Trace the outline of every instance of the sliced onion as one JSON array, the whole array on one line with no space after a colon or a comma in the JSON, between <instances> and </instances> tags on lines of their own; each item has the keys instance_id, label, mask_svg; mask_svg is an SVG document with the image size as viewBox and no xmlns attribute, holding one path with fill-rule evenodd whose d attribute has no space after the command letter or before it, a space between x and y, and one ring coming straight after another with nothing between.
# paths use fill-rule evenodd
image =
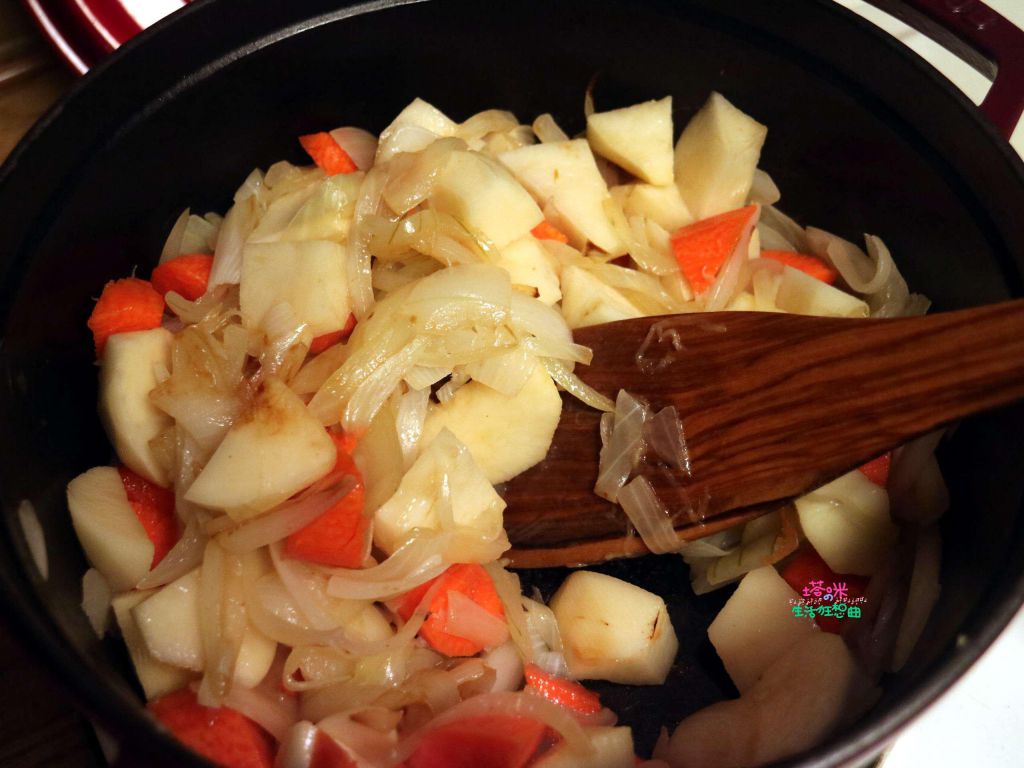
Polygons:
<instances>
[{"instance_id":1,"label":"sliced onion","mask_svg":"<svg viewBox=\"0 0 1024 768\"><path fill-rule=\"evenodd\" d=\"M297 718L297 708L294 702L286 697L274 697L259 689L249 689L234 684L223 699L223 705L236 711L258 724L280 742L284 739Z\"/></svg>"},{"instance_id":2,"label":"sliced onion","mask_svg":"<svg viewBox=\"0 0 1024 768\"><path fill-rule=\"evenodd\" d=\"M939 429L915 439L895 450L892 455L891 470L888 480L887 487L892 503L893 510L896 515L905 515L911 520L915 512L912 508L912 491L922 474L926 471L926 467L945 433L945 429Z\"/></svg>"},{"instance_id":3,"label":"sliced onion","mask_svg":"<svg viewBox=\"0 0 1024 768\"><path fill-rule=\"evenodd\" d=\"M330 131L330 135L352 160L361 171L368 171L373 165L378 143L377 137L364 129L345 126Z\"/></svg>"},{"instance_id":4,"label":"sliced onion","mask_svg":"<svg viewBox=\"0 0 1024 768\"><path fill-rule=\"evenodd\" d=\"M180 246L191 214L188 207L178 216L165 241L159 260L161 264L181 254Z\"/></svg>"},{"instance_id":5,"label":"sliced onion","mask_svg":"<svg viewBox=\"0 0 1024 768\"><path fill-rule=\"evenodd\" d=\"M376 164L366 175L361 186L356 204L348 242L347 277L353 312L359 321L366 317L374 301L372 284L371 263L371 255L369 249L369 239L366 224L368 218L377 214L381 204L381 197L387 178L386 170Z\"/></svg>"},{"instance_id":6,"label":"sliced onion","mask_svg":"<svg viewBox=\"0 0 1024 768\"><path fill-rule=\"evenodd\" d=\"M805 253L811 251L805 230L795 220L788 216L772 205L762 207L760 221L764 222L793 246L789 250Z\"/></svg>"},{"instance_id":7,"label":"sliced onion","mask_svg":"<svg viewBox=\"0 0 1024 768\"><path fill-rule=\"evenodd\" d=\"M531 638L527 612L524 605L519 577L505 568L498 562L490 562L483 565L490 577L501 600L510 638L525 661L534 661L534 646Z\"/></svg>"},{"instance_id":8,"label":"sliced onion","mask_svg":"<svg viewBox=\"0 0 1024 768\"><path fill-rule=\"evenodd\" d=\"M673 405L659 411L648 421L644 424L643 439L656 455L670 467L683 472L688 476L692 474L692 470L682 422L677 410Z\"/></svg>"},{"instance_id":9,"label":"sliced onion","mask_svg":"<svg viewBox=\"0 0 1024 768\"><path fill-rule=\"evenodd\" d=\"M315 493L301 496L285 503L274 510L245 523L230 531L219 535L218 542L227 551L235 553L249 552L285 538L303 528L341 500L351 492L355 485L354 479L349 476L335 487Z\"/></svg>"},{"instance_id":10,"label":"sliced onion","mask_svg":"<svg viewBox=\"0 0 1024 768\"><path fill-rule=\"evenodd\" d=\"M348 431L363 429L368 427L373 418L384 403L388 399L405 376L415 365L418 356L427 344L426 339L417 336L368 375L356 389L344 409L341 421L343 428Z\"/></svg>"},{"instance_id":11,"label":"sliced onion","mask_svg":"<svg viewBox=\"0 0 1024 768\"><path fill-rule=\"evenodd\" d=\"M177 542L154 569L149 572L136 586L136 589L143 590L165 585L193 570L201 563L207 540L199 520L193 515L188 520L181 536Z\"/></svg>"},{"instance_id":12,"label":"sliced onion","mask_svg":"<svg viewBox=\"0 0 1024 768\"><path fill-rule=\"evenodd\" d=\"M491 687L491 691L511 691L518 690L523 685L523 662L516 643L510 641L485 652L482 657L484 664L495 671L495 678Z\"/></svg>"},{"instance_id":13,"label":"sliced onion","mask_svg":"<svg viewBox=\"0 0 1024 768\"><path fill-rule=\"evenodd\" d=\"M640 463L645 447L643 439L643 430L645 422L649 415L649 408L646 402L634 397L624 390L619 390L615 405L615 421L608 444L602 446L599 460L598 477L594 490L596 494L615 503L621 489L633 471Z\"/></svg>"},{"instance_id":14,"label":"sliced onion","mask_svg":"<svg viewBox=\"0 0 1024 768\"><path fill-rule=\"evenodd\" d=\"M941 551L941 540L939 531L936 525L917 531L917 538L913 569L909 586L907 600L900 623L889 671L897 672L905 665L924 630L940 592L939 578Z\"/></svg>"},{"instance_id":15,"label":"sliced onion","mask_svg":"<svg viewBox=\"0 0 1024 768\"><path fill-rule=\"evenodd\" d=\"M379 565L360 570L346 569L327 569L332 574L327 589L329 595L351 599L366 599L373 600L389 598L408 591L440 575L447 568L445 553L451 540L450 534L433 534L421 531L418 535L410 539Z\"/></svg>"},{"instance_id":16,"label":"sliced onion","mask_svg":"<svg viewBox=\"0 0 1024 768\"><path fill-rule=\"evenodd\" d=\"M338 623L335 617L331 615L326 592L326 578L316 573L304 563L285 559L282 554L282 544L278 541L270 545L269 550L274 568L282 584L289 593L311 628L319 630L334 629Z\"/></svg>"},{"instance_id":17,"label":"sliced onion","mask_svg":"<svg viewBox=\"0 0 1024 768\"><path fill-rule=\"evenodd\" d=\"M742 287L741 280L746 263L747 265L749 243L760 213L759 205L744 227L742 236L733 253L729 256L712 285L703 296L706 311L719 311L725 309Z\"/></svg>"},{"instance_id":18,"label":"sliced onion","mask_svg":"<svg viewBox=\"0 0 1024 768\"><path fill-rule=\"evenodd\" d=\"M618 502L650 551L656 554L661 554L677 551L682 543L676 533L671 521L671 515L666 507L660 501L646 477L637 476L618 491Z\"/></svg>"},{"instance_id":19,"label":"sliced onion","mask_svg":"<svg viewBox=\"0 0 1024 768\"><path fill-rule=\"evenodd\" d=\"M775 205L781 198L781 194L777 186L769 174L758 167L754 172L752 184L748 198L751 203L756 203L764 206Z\"/></svg>"},{"instance_id":20,"label":"sliced onion","mask_svg":"<svg viewBox=\"0 0 1024 768\"><path fill-rule=\"evenodd\" d=\"M448 594L448 607L445 619L445 632L468 640L484 648L493 648L505 642L509 636L508 626L504 619L495 615L461 592L451 590Z\"/></svg>"},{"instance_id":21,"label":"sliced onion","mask_svg":"<svg viewBox=\"0 0 1024 768\"><path fill-rule=\"evenodd\" d=\"M411 390L401 397L396 414L396 429L403 456L403 462L406 469L410 467L418 454L425 421L430 399L430 392L428 388Z\"/></svg>"},{"instance_id":22,"label":"sliced onion","mask_svg":"<svg viewBox=\"0 0 1024 768\"><path fill-rule=\"evenodd\" d=\"M615 405L610 399L595 390L580 379L572 371L563 361L545 357L541 360L553 380L564 390L591 407L603 411L615 411Z\"/></svg>"},{"instance_id":23,"label":"sliced onion","mask_svg":"<svg viewBox=\"0 0 1024 768\"><path fill-rule=\"evenodd\" d=\"M254 189L247 181L236 195L236 202L226 215L218 233L208 286L212 289L220 285L231 285L240 283L242 250L246 240L257 224L260 209Z\"/></svg>"}]
</instances>

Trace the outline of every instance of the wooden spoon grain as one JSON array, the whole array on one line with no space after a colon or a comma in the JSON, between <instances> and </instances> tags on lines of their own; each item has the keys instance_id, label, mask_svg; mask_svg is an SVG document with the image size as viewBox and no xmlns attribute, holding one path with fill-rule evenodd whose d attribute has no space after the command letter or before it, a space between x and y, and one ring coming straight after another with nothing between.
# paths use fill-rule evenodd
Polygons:
<instances>
[{"instance_id":1,"label":"wooden spoon grain","mask_svg":"<svg viewBox=\"0 0 1024 768\"><path fill-rule=\"evenodd\" d=\"M1024 299L924 317L892 319L845 319L769 313L727 312L639 318L576 330L575 340L594 349L593 363L575 370L586 383L613 399L620 388L645 398L656 410L673 404L681 417L689 458L689 472L650 465L641 469L671 513L673 525L681 540L692 540L757 517L911 439L950 422L1024 398ZM509 555L517 568L574 565L648 553L621 510L594 494L600 446L600 413L565 395L563 414L546 460L510 481L505 488L505 526L513 546Z\"/></svg>"}]
</instances>

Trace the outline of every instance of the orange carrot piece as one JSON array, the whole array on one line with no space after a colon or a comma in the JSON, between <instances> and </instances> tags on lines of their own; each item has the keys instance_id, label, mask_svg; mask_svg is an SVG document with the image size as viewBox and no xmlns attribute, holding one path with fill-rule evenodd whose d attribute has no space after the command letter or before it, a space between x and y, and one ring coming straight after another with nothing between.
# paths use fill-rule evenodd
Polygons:
<instances>
[{"instance_id":1,"label":"orange carrot piece","mask_svg":"<svg viewBox=\"0 0 1024 768\"><path fill-rule=\"evenodd\" d=\"M173 491L161 487L140 476L128 467L121 465L118 470L130 504L154 546L154 553L150 568L155 568L177 542L180 537L179 521L175 509L175 499Z\"/></svg>"},{"instance_id":2,"label":"orange carrot piece","mask_svg":"<svg viewBox=\"0 0 1024 768\"><path fill-rule=\"evenodd\" d=\"M317 728L310 757L308 768L357 768L357 763L349 757L348 753L332 738L321 730Z\"/></svg>"},{"instance_id":3,"label":"orange carrot piece","mask_svg":"<svg viewBox=\"0 0 1024 768\"><path fill-rule=\"evenodd\" d=\"M353 331L356 325L356 319L354 314L350 314L345 326L340 330L320 335L313 339L309 350L310 354L318 354L330 347L348 338Z\"/></svg>"},{"instance_id":4,"label":"orange carrot piece","mask_svg":"<svg viewBox=\"0 0 1024 768\"><path fill-rule=\"evenodd\" d=\"M404 620L408 620L428 590L437 580L441 583L430 604L427 618L419 632L420 636L436 650L450 657L473 656L484 648L475 642L445 631L448 609L448 594L452 591L460 592L497 617L504 618L504 609L490 576L480 564L454 564L438 577L406 593L398 599L397 612Z\"/></svg>"},{"instance_id":5,"label":"orange carrot piece","mask_svg":"<svg viewBox=\"0 0 1024 768\"><path fill-rule=\"evenodd\" d=\"M523 717L499 714L488 714L457 720L428 731L406 764L410 768L524 768L537 753L546 729L545 725L535 720Z\"/></svg>"},{"instance_id":6,"label":"orange carrot piece","mask_svg":"<svg viewBox=\"0 0 1024 768\"><path fill-rule=\"evenodd\" d=\"M227 768L271 768L273 761L272 739L263 729L237 711L227 708L210 708L202 706L197 702L195 694L190 689L183 689L166 695L150 703L148 707L155 717L167 727L179 741L217 765Z\"/></svg>"},{"instance_id":7,"label":"orange carrot piece","mask_svg":"<svg viewBox=\"0 0 1024 768\"><path fill-rule=\"evenodd\" d=\"M118 333L151 329L159 326L162 320L164 305L163 296L154 289L150 282L136 278L126 278L107 283L89 318L87 325L93 333L97 357L102 355L107 340L110 336Z\"/></svg>"},{"instance_id":8,"label":"orange carrot piece","mask_svg":"<svg viewBox=\"0 0 1024 768\"><path fill-rule=\"evenodd\" d=\"M569 239L567 235L555 226L546 220L544 220L531 230L531 234L538 239L545 240L554 240L563 243L568 243Z\"/></svg>"},{"instance_id":9,"label":"orange carrot piece","mask_svg":"<svg viewBox=\"0 0 1024 768\"><path fill-rule=\"evenodd\" d=\"M603 709L598 695L574 681L548 674L535 664L527 663L524 668L527 687L532 689L548 700L581 714L594 714Z\"/></svg>"},{"instance_id":10,"label":"orange carrot piece","mask_svg":"<svg viewBox=\"0 0 1024 768\"><path fill-rule=\"evenodd\" d=\"M834 284L838 276L838 272L816 256L801 254L793 252L777 250L761 250L761 258L768 258L797 269L828 284Z\"/></svg>"},{"instance_id":11,"label":"orange carrot piece","mask_svg":"<svg viewBox=\"0 0 1024 768\"><path fill-rule=\"evenodd\" d=\"M326 131L299 137L300 144L317 166L324 170L327 175L332 175L355 172L359 168L344 149Z\"/></svg>"},{"instance_id":12,"label":"orange carrot piece","mask_svg":"<svg viewBox=\"0 0 1024 768\"><path fill-rule=\"evenodd\" d=\"M155 267L151 276L152 286L162 295L174 291L190 301L194 301L206 293L214 258L208 254L193 253L181 255Z\"/></svg>"},{"instance_id":13,"label":"orange carrot piece","mask_svg":"<svg viewBox=\"0 0 1024 768\"><path fill-rule=\"evenodd\" d=\"M727 212L683 226L671 236L670 242L681 271L696 295L703 293L714 281L721 267L736 248L757 209L754 204Z\"/></svg>"},{"instance_id":14,"label":"orange carrot piece","mask_svg":"<svg viewBox=\"0 0 1024 768\"><path fill-rule=\"evenodd\" d=\"M364 513L365 503L365 488L358 469L351 456L356 441L350 436L331 434L337 450L337 458L333 473L354 475L357 482L351 492L306 526L287 537L284 547L284 556L333 567L358 568L363 565L364 553L369 527L369 520Z\"/></svg>"},{"instance_id":15,"label":"orange carrot piece","mask_svg":"<svg viewBox=\"0 0 1024 768\"><path fill-rule=\"evenodd\" d=\"M892 452L888 452L862 465L859 469L870 481L884 488L887 486L891 466Z\"/></svg>"},{"instance_id":16,"label":"orange carrot piece","mask_svg":"<svg viewBox=\"0 0 1024 768\"><path fill-rule=\"evenodd\" d=\"M797 552L781 572L781 576L798 595L807 596L804 589L813 588L816 583L823 589L831 589L838 585L845 585L848 594L843 598L834 602L847 602L851 599L863 597L868 581L867 577L851 574L836 574L814 549L807 543L803 548ZM814 619L822 631L840 635L842 628L850 619L841 619L834 616L815 615Z\"/></svg>"}]
</instances>

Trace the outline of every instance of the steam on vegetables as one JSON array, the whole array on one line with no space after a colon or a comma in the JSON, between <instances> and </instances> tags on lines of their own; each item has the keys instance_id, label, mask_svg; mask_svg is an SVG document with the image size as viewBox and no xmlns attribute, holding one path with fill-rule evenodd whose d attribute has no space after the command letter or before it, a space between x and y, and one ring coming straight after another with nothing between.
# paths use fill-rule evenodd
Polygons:
<instances>
[{"instance_id":1,"label":"steam on vegetables","mask_svg":"<svg viewBox=\"0 0 1024 768\"><path fill-rule=\"evenodd\" d=\"M314 165L279 162L244 179L227 214L181 214L148 280L130 276L107 283L89 320L100 365L100 411L118 462L84 472L67 487L72 522L92 567L84 581L85 609L99 631L120 631L153 716L192 749L226 766L491 766L756 766L809 748L871 704L879 675L904 663L938 595L936 521L947 501L933 453L938 435L902 448L797 500L793 507L688 545L677 541L652 490L632 473L649 450L681 463L677 417L621 391L614 402L575 376L592 351L573 342L573 328L646 315L723 310L885 317L925 312L928 301L909 292L882 240L866 236L866 251L825 231L802 227L776 208L780 192L757 164L768 130L715 92L674 139L671 97L598 113L588 98L586 134L571 139L547 113L526 126L509 112L487 109L459 123L417 98L378 136L350 126L299 138ZM636 757L632 735L580 680L663 685L679 649L663 597L607 575L580 569L545 603L506 568L501 485L545 458L566 396L605 411L598 494L621 504L651 551L684 556L698 594L739 582L708 634L739 694L668 726L647 763ZM848 616L794 616L809 586L850 603Z\"/></svg>"}]
</instances>

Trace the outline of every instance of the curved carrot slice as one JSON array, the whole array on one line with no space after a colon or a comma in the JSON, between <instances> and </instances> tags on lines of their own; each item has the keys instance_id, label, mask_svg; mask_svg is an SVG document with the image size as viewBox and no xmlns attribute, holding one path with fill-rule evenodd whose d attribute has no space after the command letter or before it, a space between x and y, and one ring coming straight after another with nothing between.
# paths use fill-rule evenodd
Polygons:
<instances>
[{"instance_id":1,"label":"curved carrot slice","mask_svg":"<svg viewBox=\"0 0 1024 768\"><path fill-rule=\"evenodd\" d=\"M868 462L858 469L872 482L884 488L887 486L891 464L892 452L890 451Z\"/></svg>"},{"instance_id":2,"label":"curved carrot slice","mask_svg":"<svg viewBox=\"0 0 1024 768\"><path fill-rule=\"evenodd\" d=\"M331 434L337 448L337 458L333 472L354 476L357 482L351 492L306 526L287 537L284 547L284 556L333 567L358 568L363 565L364 551L368 536L369 520L364 513L365 501L365 489L359 471L350 455L356 444L353 436Z\"/></svg>"},{"instance_id":3,"label":"curved carrot slice","mask_svg":"<svg viewBox=\"0 0 1024 768\"><path fill-rule=\"evenodd\" d=\"M793 252L777 250L763 250L760 254L762 258L767 258L777 261L801 271L828 284L833 284L838 276L838 272L817 257Z\"/></svg>"},{"instance_id":4,"label":"curved carrot slice","mask_svg":"<svg viewBox=\"0 0 1024 768\"><path fill-rule=\"evenodd\" d=\"M210 708L202 706L197 702L195 694L190 689L183 689L166 695L150 703L147 707L181 742L214 763L227 768L271 768L273 761L272 740L266 732L252 721L236 711L228 708Z\"/></svg>"},{"instance_id":5,"label":"curved carrot slice","mask_svg":"<svg viewBox=\"0 0 1024 768\"><path fill-rule=\"evenodd\" d=\"M87 325L93 333L97 356L101 356L109 337L117 333L152 329L158 327L162 321L164 306L163 296L154 289L150 282L133 277L107 282L88 320Z\"/></svg>"},{"instance_id":6,"label":"curved carrot slice","mask_svg":"<svg viewBox=\"0 0 1024 768\"><path fill-rule=\"evenodd\" d=\"M673 251L682 273L696 294L702 293L710 287L722 266L740 243L747 228L751 227L757 211L757 205L750 205L730 211L686 225L675 232L670 239Z\"/></svg>"},{"instance_id":7,"label":"curved carrot slice","mask_svg":"<svg viewBox=\"0 0 1024 768\"><path fill-rule=\"evenodd\" d=\"M504 617L504 610L499 596L490 577L480 564L456 564L451 566L440 576L406 593L398 599L397 613L407 621L423 597L435 582L440 581L441 585L429 605L429 614L419 633L434 649L450 657L471 656L483 650L482 646L465 638L444 631L448 610L448 594L452 591L460 592L497 617Z\"/></svg>"},{"instance_id":8,"label":"curved carrot slice","mask_svg":"<svg viewBox=\"0 0 1024 768\"><path fill-rule=\"evenodd\" d=\"M569 239L567 235L555 226L546 220L544 220L531 230L531 234L538 239L545 240L554 240L563 243L568 243Z\"/></svg>"},{"instance_id":9,"label":"curved carrot slice","mask_svg":"<svg viewBox=\"0 0 1024 768\"><path fill-rule=\"evenodd\" d=\"M163 296L170 291L174 291L193 302L206 292L212 267L213 257L206 254L194 253L181 255L155 267L151 276L152 286Z\"/></svg>"},{"instance_id":10,"label":"curved carrot slice","mask_svg":"<svg viewBox=\"0 0 1024 768\"><path fill-rule=\"evenodd\" d=\"M300 144L315 163L329 175L355 172L359 168L344 149L326 131L299 137Z\"/></svg>"},{"instance_id":11,"label":"curved carrot slice","mask_svg":"<svg viewBox=\"0 0 1024 768\"><path fill-rule=\"evenodd\" d=\"M603 709L598 695L577 682L549 674L533 663L527 663L524 668L527 687L534 690L548 700L581 714L594 714Z\"/></svg>"},{"instance_id":12,"label":"curved carrot slice","mask_svg":"<svg viewBox=\"0 0 1024 768\"><path fill-rule=\"evenodd\" d=\"M172 491L161 487L145 479L126 466L120 465L118 470L130 504L154 546L154 554L150 569L155 568L177 542L180 537L179 523L175 510L175 498Z\"/></svg>"}]
</instances>

